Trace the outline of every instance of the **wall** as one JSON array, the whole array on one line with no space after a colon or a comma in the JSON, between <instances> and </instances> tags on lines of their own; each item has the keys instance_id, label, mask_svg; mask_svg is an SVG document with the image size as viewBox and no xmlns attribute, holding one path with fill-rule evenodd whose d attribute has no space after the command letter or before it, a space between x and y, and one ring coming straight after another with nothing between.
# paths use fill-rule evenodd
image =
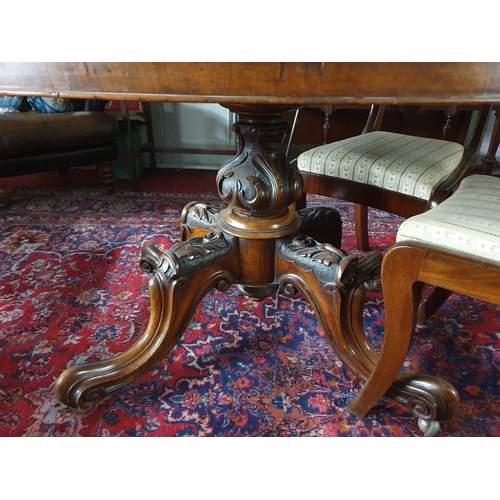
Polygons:
<instances>
[{"instance_id":1,"label":"wall","mask_svg":"<svg viewBox=\"0 0 500 500\"><path fill-rule=\"evenodd\" d=\"M218 104L174 103L153 103L151 107L151 111L155 141L155 146L159 148L194 148L204 150L221 150L232 154L236 151L237 145L236 136L231 130L231 126L238 119L236 115ZM170 168L200 168L217 169L230 158L230 154L199 154L157 153L157 167Z\"/></svg>"}]
</instances>

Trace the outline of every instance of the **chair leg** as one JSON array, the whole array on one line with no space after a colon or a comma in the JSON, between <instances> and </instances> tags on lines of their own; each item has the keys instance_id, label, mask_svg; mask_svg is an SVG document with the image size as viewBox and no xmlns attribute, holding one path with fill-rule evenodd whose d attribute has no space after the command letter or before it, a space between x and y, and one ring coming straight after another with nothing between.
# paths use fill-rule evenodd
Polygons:
<instances>
[{"instance_id":1,"label":"chair leg","mask_svg":"<svg viewBox=\"0 0 500 500\"><path fill-rule=\"evenodd\" d=\"M368 232L368 207L364 205L355 204L354 208L355 218L356 243L359 250L366 252L370 250Z\"/></svg>"},{"instance_id":2,"label":"chair leg","mask_svg":"<svg viewBox=\"0 0 500 500\"><path fill-rule=\"evenodd\" d=\"M113 186L114 176L112 166L112 161L102 162L104 163L97 164L97 168L101 181L106 184L106 189L110 195L114 192Z\"/></svg>"},{"instance_id":3,"label":"chair leg","mask_svg":"<svg viewBox=\"0 0 500 500\"><path fill-rule=\"evenodd\" d=\"M417 324L422 324L426 322L432 315L440 309L440 308L446 301L452 293L452 292L446 289L439 287L435 287L429 296L419 308L417 315Z\"/></svg>"},{"instance_id":4,"label":"chair leg","mask_svg":"<svg viewBox=\"0 0 500 500\"><path fill-rule=\"evenodd\" d=\"M487 153L482 160L484 167L483 173L490 176L494 168L497 164L496 157L496 153L499 147L500 143L500 108L495 108L495 121Z\"/></svg>"},{"instance_id":5,"label":"chair leg","mask_svg":"<svg viewBox=\"0 0 500 500\"><path fill-rule=\"evenodd\" d=\"M460 405L459 394L451 384L436 377L400 372L406 357L415 328L418 308L422 295L425 272L439 261L439 256L429 254L428 248L401 243L395 245L388 251L383 260L381 274L386 313L386 328L382 350L374 368L361 391L347 407L347 411L360 418L364 417L377 402L385 395L406 405L418 419L418 426L426 436L434 436L440 429L440 421L450 418Z\"/></svg>"},{"instance_id":6,"label":"chair leg","mask_svg":"<svg viewBox=\"0 0 500 500\"><path fill-rule=\"evenodd\" d=\"M390 249L385 256L382 265L382 283L386 315L386 330L382 349L379 360L363 388L348 407L348 411L361 418L382 398L398 375L406 357L415 328L417 309L420 302L424 283L417 281L425 253L411 247L401 246ZM400 269L405 269L403 274Z\"/></svg>"}]
</instances>

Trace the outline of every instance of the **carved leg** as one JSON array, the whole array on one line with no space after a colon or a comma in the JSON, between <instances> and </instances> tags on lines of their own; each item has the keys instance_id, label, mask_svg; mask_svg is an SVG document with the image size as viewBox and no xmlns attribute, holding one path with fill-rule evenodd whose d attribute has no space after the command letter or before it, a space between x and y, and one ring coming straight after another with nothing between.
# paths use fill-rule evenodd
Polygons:
<instances>
[{"instance_id":1,"label":"carved leg","mask_svg":"<svg viewBox=\"0 0 500 500\"><path fill-rule=\"evenodd\" d=\"M276 264L277 282L280 283L282 293L292 295L299 291L310 303L333 349L344 364L362 380L368 378L376 362L378 355L366 338L363 326L364 289L362 283L377 276L379 272L381 256L378 252L371 253L361 261L330 245L319 243L302 234L294 236L291 240L282 240L277 253Z\"/></svg>"},{"instance_id":2,"label":"carved leg","mask_svg":"<svg viewBox=\"0 0 500 500\"><path fill-rule=\"evenodd\" d=\"M143 247L141 268L154 274L149 284L149 290L151 301L151 318L146 331L134 346L113 358L89 364L73 366L61 374L56 385L57 395L62 402L79 412L88 411L113 391L135 380L154 367L177 343L188 324L199 302L214 286L221 290L227 289L235 280L238 274L237 245L232 237L225 237L221 232L214 232L204 238L197 238L177 244L168 251L162 252L149 245Z\"/></svg>"},{"instance_id":3,"label":"carved leg","mask_svg":"<svg viewBox=\"0 0 500 500\"><path fill-rule=\"evenodd\" d=\"M460 404L459 396L455 388L450 384L434 377L416 375L399 372L405 360L415 328L418 307L422 294L423 284L418 279L424 256L424 250L400 245L392 248L385 256L382 268L382 282L386 313L386 330L383 347L378 361L362 390L348 407L348 411L359 417L363 417L385 394L407 405L418 418L423 427L427 427L426 423L442 420L450 417ZM404 267L405 273L399 272Z\"/></svg>"},{"instance_id":4,"label":"carved leg","mask_svg":"<svg viewBox=\"0 0 500 500\"><path fill-rule=\"evenodd\" d=\"M404 373L399 371L402 367L415 326L416 311L423 285L414 286L414 279L411 283L409 293L403 294L401 288L384 287L384 296L389 295L388 308L386 304L387 330L382 360L365 335L363 321L363 308L365 300L363 282L376 278L380 267L381 255L373 251L360 261L329 245L320 244L303 235L297 235L289 241L282 240L276 260L277 279L283 293L291 295L299 290L311 304L333 349L347 368L361 379L371 381L367 391L363 390L347 409L356 416L363 417L385 393L405 405L421 420L427 421L448 419L459 406L458 393L450 384L434 377ZM405 272L411 264L418 273L418 259L407 255L389 267L405 266ZM386 285L396 279L397 271L392 275L385 275ZM388 335L392 339L386 349ZM401 311L408 311L409 315L401 314Z\"/></svg>"},{"instance_id":5,"label":"carved leg","mask_svg":"<svg viewBox=\"0 0 500 500\"><path fill-rule=\"evenodd\" d=\"M312 207L306 208L299 211L302 222L300 231L315 240L330 244L337 248L341 248L342 238L342 222L339 213L334 209L327 207Z\"/></svg>"}]
</instances>

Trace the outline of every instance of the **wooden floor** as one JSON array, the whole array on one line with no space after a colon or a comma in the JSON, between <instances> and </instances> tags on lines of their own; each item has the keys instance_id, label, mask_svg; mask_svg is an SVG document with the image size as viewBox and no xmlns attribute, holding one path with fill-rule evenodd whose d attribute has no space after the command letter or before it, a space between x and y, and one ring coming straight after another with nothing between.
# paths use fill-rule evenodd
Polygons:
<instances>
[{"instance_id":1,"label":"wooden floor","mask_svg":"<svg viewBox=\"0 0 500 500\"><path fill-rule=\"evenodd\" d=\"M210 191L217 192L216 181L216 170L166 169L156 169L156 171L146 171L144 177L139 180L137 189L143 191L156 190L195 191ZM10 187L23 188L39 188L43 187L50 188L86 188L99 189L105 187L95 169L87 169L76 168L68 170L64 175L56 171L38 174L22 175L14 177L0 178L0 188ZM133 190L130 180L114 180L114 191L127 190Z\"/></svg>"}]
</instances>

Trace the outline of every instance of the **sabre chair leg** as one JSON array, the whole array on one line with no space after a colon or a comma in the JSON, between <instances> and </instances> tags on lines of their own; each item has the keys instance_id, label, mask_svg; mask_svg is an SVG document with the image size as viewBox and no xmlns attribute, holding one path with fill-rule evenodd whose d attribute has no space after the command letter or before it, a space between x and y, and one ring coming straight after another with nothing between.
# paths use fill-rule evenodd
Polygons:
<instances>
[{"instance_id":1,"label":"sabre chair leg","mask_svg":"<svg viewBox=\"0 0 500 500\"><path fill-rule=\"evenodd\" d=\"M238 269L234 242L219 232L211 234L204 238L196 238L189 241L179 243L166 252L161 252L151 245L143 247L141 268L154 273L149 283L149 290L151 301L151 317L146 331L136 344L124 352L110 359L88 364L72 366L62 373L56 384L56 392L62 402L78 413L87 412L112 392L137 379L155 366L177 343L192 317L199 302L214 287L224 291L235 281Z\"/></svg>"},{"instance_id":2,"label":"sabre chair leg","mask_svg":"<svg viewBox=\"0 0 500 500\"><path fill-rule=\"evenodd\" d=\"M382 266L382 283L386 315L386 329L382 351L376 367L361 391L349 406L349 411L357 416L362 417L382 398L398 375L406 357L415 328L417 306L420 300L422 285L417 282L422 259L411 258L405 247L395 251L391 250L387 253ZM404 266L404 273L397 274L398 266Z\"/></svg>"},{"instance_id":3,"label":"sabre chair leg","mask_svg":"<svg viewBox=\"0 0 500 500\"><path fill-rule=\"evenodd\" d=\"M364 417L368 412L385 394L405 404L418 417L421 428L429 429L429 423L449 418L460 405L458 393L452 385L435 377L416 375L400 372L406 357L415 328L418 308L422 295L423 283L418 279L425 259L425 249L408 246L401 244L391 248L384 258L382 266L382 283L386 313L386 329L382 351L374 369L362 390L346 409L357 417ZM432 432L436 432L436 428L431 426Z\"/></svg>"}]
</instances>

